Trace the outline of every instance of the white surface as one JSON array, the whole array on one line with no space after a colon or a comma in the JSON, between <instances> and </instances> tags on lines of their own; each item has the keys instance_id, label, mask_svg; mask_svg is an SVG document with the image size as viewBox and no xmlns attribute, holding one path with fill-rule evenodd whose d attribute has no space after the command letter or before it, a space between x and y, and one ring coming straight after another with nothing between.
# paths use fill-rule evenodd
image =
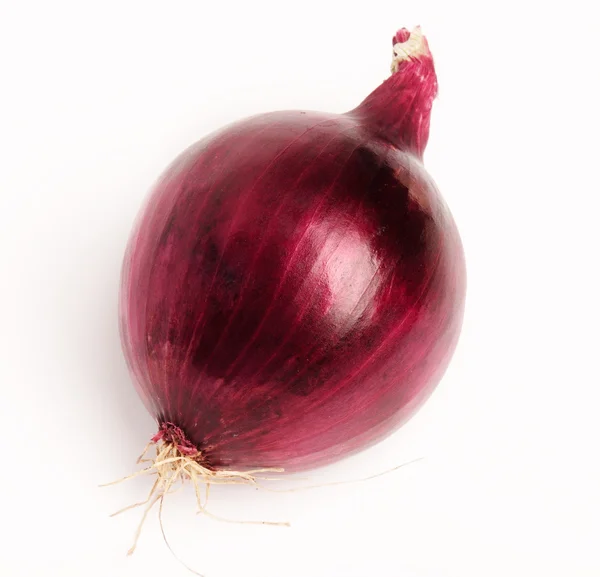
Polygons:
<instances>
[{"instance_id":1,"label":"white surface","mask_svg":"<svg viewBox=\"0 0 600 577\"><path fill-rule=\"evenodd\" d=\"M564 3L512 1L501 3L420 0L411 4L376 0L351 7L347 2L98 2L47 2L2 2L0 12L0 313L0 424L4 446L0 479L0 574L7 577L56 576L62 577L188 575L164 547L155 515L150 517L134 557L125 558L140 513L109 519L110 512L140 499L149 487L148 478L101 490L96 485L127 474L155 426L132 390L120 350L116 314L120 261L132 220L152 180L181 149L223 123L257 112L288 107L343 111L354 106L388 74L392 35L398 27L421 23L436 57L441 91L435 107L426 164L452 207L466 246L469 272L468 305L462 341L446 378L422 412L394 437L362 455L312 475L314 481L354 478L422 456L423 461L367 484L277 495L240 488L213 492L213 512L238 518L291 520L292 529L228 525L195 516L191 491L176 494L165 507L165 528L177 555L208 577L413 577L600 576L599 354L598 109L597 22L583 0Z\"/></svg>"}]
</instances>

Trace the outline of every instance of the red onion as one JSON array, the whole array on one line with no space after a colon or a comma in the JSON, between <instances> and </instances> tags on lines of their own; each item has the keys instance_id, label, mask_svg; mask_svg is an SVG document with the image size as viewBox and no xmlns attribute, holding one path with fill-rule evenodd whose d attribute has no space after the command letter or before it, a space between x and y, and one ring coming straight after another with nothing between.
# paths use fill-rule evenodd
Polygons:
<instances>
[{"instance_id":1,"label":"red onion","mask_svg":"<svg viewBox=\"0 0 600 577\"><path fill-rule=\"evenodd\" d=\"M465 266L460 238L451 215L422 162L437 81L427 42L418 27L410 33L404 28L395 35L392 74L354 110L342 115L303 111L277 112L255 116L224 128L189 148L167 169L154 188L135 225L124 260L121 295L121 332L125 354L139 394L160 428L153 440L163 447L162 459L172 455L207 475L237 475L259 467L296 471L330 463L383 439L407 420L429 396L448 365L460 332L465 292Z\"/></svg>"}]
</instances>

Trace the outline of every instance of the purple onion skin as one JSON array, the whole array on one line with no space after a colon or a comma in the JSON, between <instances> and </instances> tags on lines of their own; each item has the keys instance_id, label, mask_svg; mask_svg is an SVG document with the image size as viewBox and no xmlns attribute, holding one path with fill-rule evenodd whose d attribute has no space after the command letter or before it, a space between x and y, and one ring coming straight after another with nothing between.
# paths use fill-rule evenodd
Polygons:
<instances>
[{"instance_id":1,"label":"purple onion skin","mask_svg":"<svg viewBox=\"0 0 600 577\"><path fill-rule=\"evenodd\" d=\"M201 452L205 467L245 471L257 467L282 467L289 473L328 464L383 439L411 417L432 392L448 365L460 333L465 295L465 265L460 238L450 212L420 160L429 128L429 111L437 85L417 85L421 100L396 86L410 73L423 80L423 69L434 71L430 57L408 62L354 111L341 115L294 111L259 115L227 127L189 148L162 175L137 219L124 259L120 312L123 349L139 394L159 425L174 423ZM395 117L383 131L375 116L377 112ZM387 83L387 112L375 105Z\"/></svg>"}]
</instances>

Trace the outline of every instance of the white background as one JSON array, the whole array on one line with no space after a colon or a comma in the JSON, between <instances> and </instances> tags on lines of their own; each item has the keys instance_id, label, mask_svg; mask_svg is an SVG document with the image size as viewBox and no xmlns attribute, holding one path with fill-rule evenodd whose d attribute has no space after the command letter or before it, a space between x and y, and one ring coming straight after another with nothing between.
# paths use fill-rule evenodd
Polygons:
<instances>
[{"instance_id":1,"label":"white background","mask_svg":"<svg viewBox=\"0 0 600 577\"><path fill-rule=\"evenodd\" d=\"M398 27L422 24L436 58L440 85L425 162L452 208L464 239L469 269L468 304L461 343L446 377L424 409L396 435L366 453L310 475L312 481L352 479L422 456L423 461L368 483L277 495L240 488L213 491L212 511L235 518L291 521L291 529L225 524L196 516L191 490L178 493L165 504L164 527L177 556L208 577L417 577L600 576L600 390L598 178L599 91L597 20L584 6L594 6L589 0L561 3L507 0L501 3L455 1L281 2L53 1L0 2L0 426L3 447L0 476L0 574L10 577L188 576L164 546L155 514L150 517L134 556L126 559L140 511L109 519L110 513L143 497L150 484L148 477L103 490L96 486L134 471L134 460L156 427L132 390L120 349L116 314L120 264L131 223L149 186L176 154L211 130L246 115L274 109L299 108L342 112L355 106L388 75L392 35Z\"/></svg>"}]
</instances>

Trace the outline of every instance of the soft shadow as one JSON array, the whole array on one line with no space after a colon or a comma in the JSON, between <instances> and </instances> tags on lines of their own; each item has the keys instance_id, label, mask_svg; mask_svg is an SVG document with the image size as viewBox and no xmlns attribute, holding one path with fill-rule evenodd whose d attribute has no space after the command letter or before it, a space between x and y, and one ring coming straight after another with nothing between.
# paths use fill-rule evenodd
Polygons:
<instances>
[{"instance_id":1,"label":"soft shadow","mask_svg":"<svg viewBox=\"0 0 600 577\"><path fill-rule=\"evenodd\" d=\"M81 426L89 443L94 443L97 457L105 460L100 475L111 474L124 475L134 470L135 459L155 432L156 424L143 405L135 390L125 362L120 342L118 319L118 299L121 264L131 224L130 219L120 216L105 226L90 226L89 234L79 240L78 247L73 247L68 271L65 275L66 295L63 302L63 339L69 350L64 352L77 363L75 378L70 388L77 405L73 407L82 417ZM113 479L99 479L103 482Z\"/></svg>"}]
</instances>

